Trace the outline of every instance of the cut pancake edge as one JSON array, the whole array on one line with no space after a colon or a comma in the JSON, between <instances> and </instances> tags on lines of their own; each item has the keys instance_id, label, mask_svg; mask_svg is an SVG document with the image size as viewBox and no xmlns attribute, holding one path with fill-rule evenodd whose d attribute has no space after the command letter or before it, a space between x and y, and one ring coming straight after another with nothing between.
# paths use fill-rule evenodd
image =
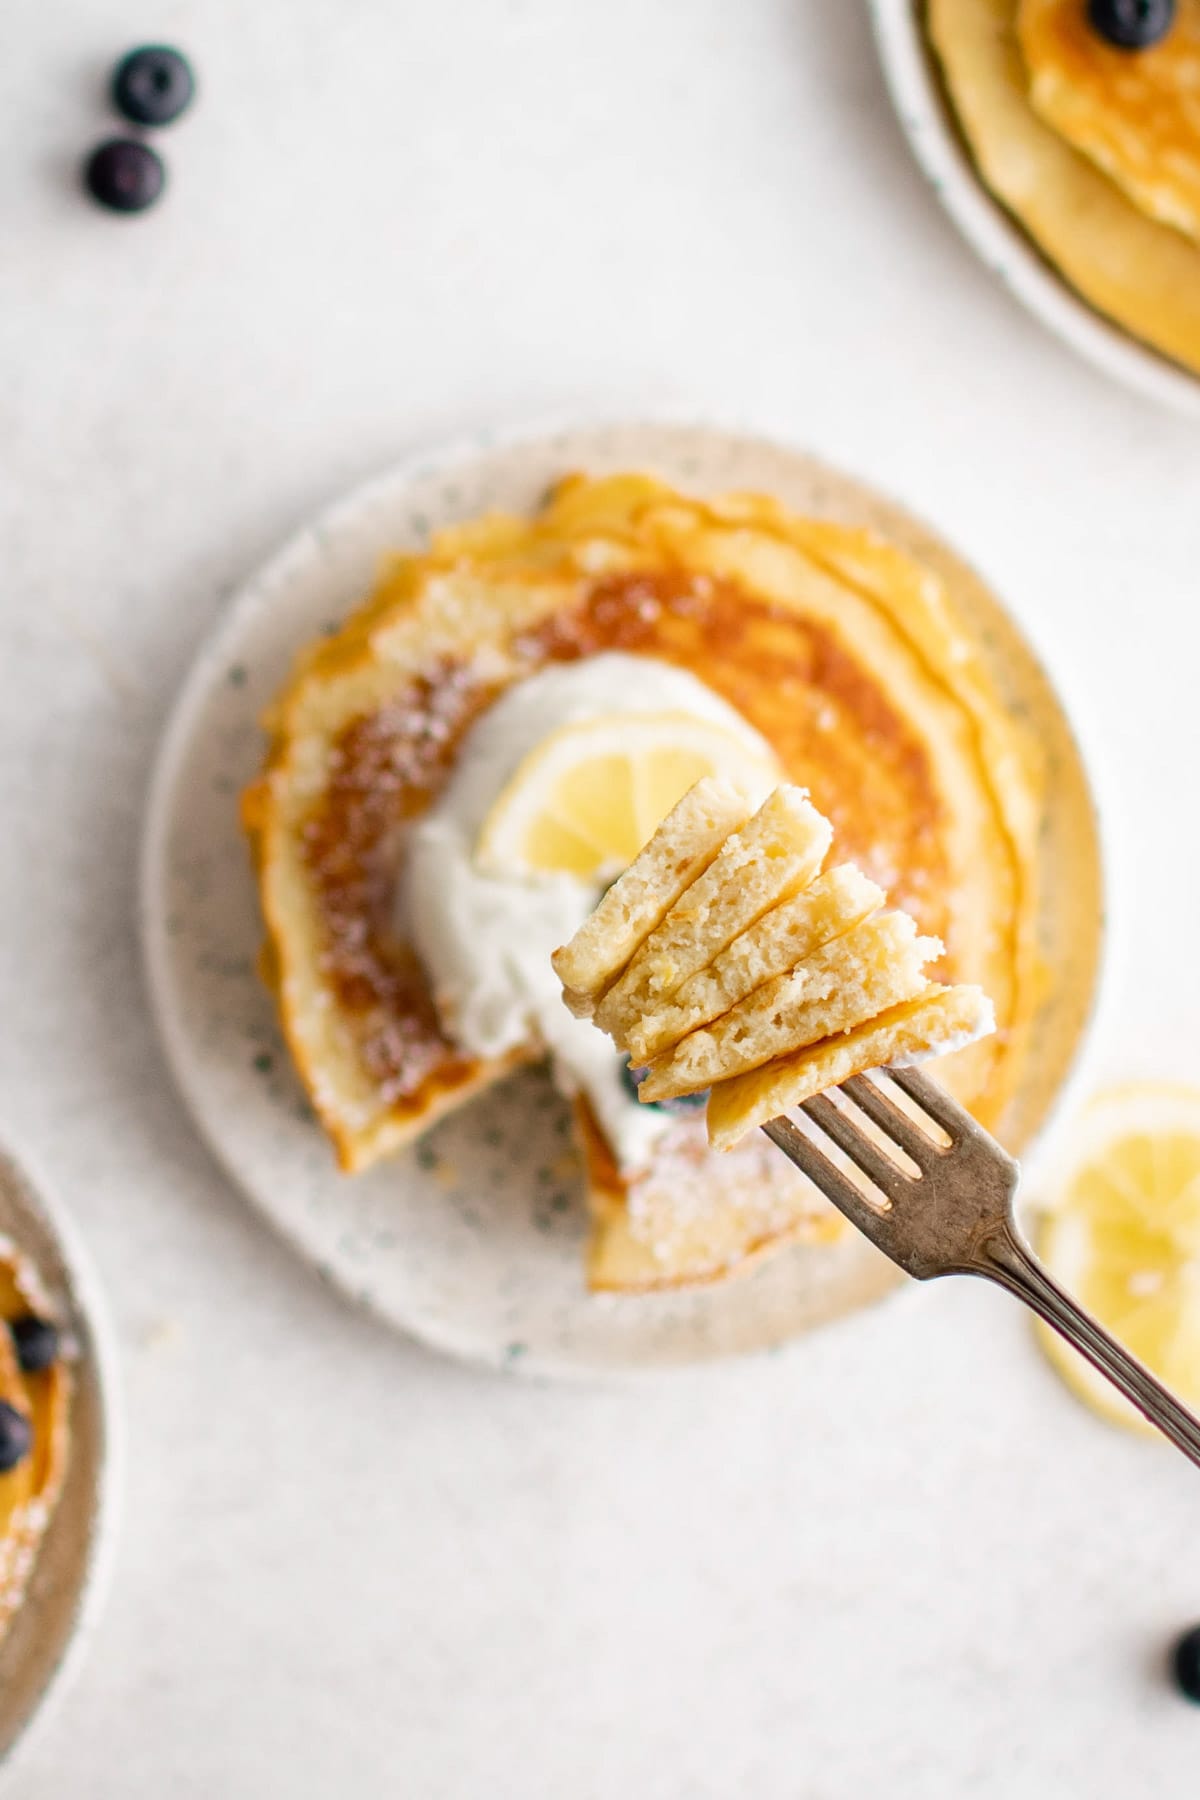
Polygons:
<instances>
[{"instance_id":1,"label":"cut pancake edge","mask_svg":"<svg viewBox=\"0 0 1200 1800\"><path fill-rule=\"evenodd\" d=\"M797 893L759 916L759 950L778 959L781 968L713 1021L671 1040L663 1026L664 1012L645 997L650 978L625 983L625 1017L634 1012L631 1028L603 1004L592 1021L624 1049L633 1041L664 1042L663 1051L646 1065L637 1087L639 1102L650 1106L696 1094L705 1099L708 1138L714 1148L727 1149L756 1125L853 1074L962 1047L995 1028L995 1009L980 987L931 983L925 969L945 952L939 939L920 935L912 915L898 909L876 911L810 949L804 936L761 924L775 913L794 924L815 884L812 877ZM747 864L762 854L763 820L771 817L788 790L777 790L743 831L715 856L699 885L705 889L703 904L691 906L687 890L628 966L635 973L656 954L673 972L690 967L693 988L708 970L711 988L721 985L713 971L732 948L728 942L712 956L712 917L727 919L747 884ZM842 864L837 887L866 901L878 890L853 879L860 872ZM815 881L826 897L834 887L833 872ZM821 819L826 845L833 835L827 821ZM686 1021L686 1009L677 1007L674 1015ZM645 853L652 866L654 839Z\"/></svg>"},{"instance_id":2,"label":"cut pancake edge","mask_svg":"<svg viewBox=\"0 0 1200 1800\"><path fill-rule=\"evenodd\" d=\"M711 1026L688 1035L651 1066L638 1091L647 1103L704 1091L715 1084L846 1033L923 994L931 987L924 967L942 954L940 940L920 937L911 916L893 910L864 921L751 994Z\"/></svg>"},{"instance_id":3,"label":"cut pancake edge","mask_svg":"<svg viewBox=\"0 0 1200 1800\"><path fill-rule=\"evenodd\" d=\"M995 1031L994 1007L981 988L968 984L944 987L933 984L923 994L870 1020L838 1038L833 1037L713 1086L707 1108L709 1142L715 1150L730 1150L751 1130L853 1076L878 1069L918 1063L961 1048Z\"/></svg>"},{"instance_id":4,"label":"cut pancake edge","mask_svg":"<svg viewBox=\"0 0 1200 1800\"><path fill-rule=\"evenodd\" d=\"M690 978L664 1006L640 1019L629 1031L627 1048L634 1066L647 1066L689 1034L724 1016L755 991L860 924L885 903L885 892L853 865L843 863L815 877L807 889L772 908L731 942L709 967Z\"/></svg>"},{"instance_id":5,"label":"cut pancake edge","mask_svg":"<svg viewBox=\"0 0 1200 1800\"><path fill-rule=\"evenodd\" d=\"M710 866L730 834L746 824L752 811L742 792L722 777L704 777L683 795L633 861L605 893L595 910L569 943L557 949L550 960L564 988L564 1000L575 1016L592 1017L597 1004L622 973L630 959L688 887Z\"/></svg>"},{"instance_id":6,"label":"cut pancake edge","mask_svg":"<svg viewBox=\"0 0 1200 1800\"><path fill-rule=\"evenodd\" d=\"M693 975L710 965L732 941L770 909L806 888L820 869L833 837L831 827L810 803L805 790L787 784L777 788L743 827L731 833L704 872L687 887L635 952L625 970L595 1009L595 1022L624 1051L628 1035L652 1003L669 998Z\"/></svg>"}]
</instances>

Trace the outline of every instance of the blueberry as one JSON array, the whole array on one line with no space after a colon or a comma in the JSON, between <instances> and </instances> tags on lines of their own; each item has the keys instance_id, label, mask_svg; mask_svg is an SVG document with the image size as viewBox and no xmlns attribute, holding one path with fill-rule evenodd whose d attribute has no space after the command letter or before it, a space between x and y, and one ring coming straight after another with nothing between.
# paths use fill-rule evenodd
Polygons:
<instances>
[{"instance_id":1,"label":"blueberry","mask_svg":"<svg viewBox=\"0 0 1200 1800\"><path fill-rule=\"evenodd\" d=\"M1171 1668L1178 1688L1189 1700L1200 1704L1200 1625L1189 1629L1175 1643L1171 1656Z\"/></svg>"},{"instance_id":2,"label":"blueberry","mask_svg":"<svg viewBox=\"0 0 1200 1800\"><path fill-rule=\"evenodd\" d=\"M147 146L134 139L111 139L98 146L88 158L84 172L85 185L94 199L111 210L128 213L140 212L150 206L159 198L165 183L165 169L159 157Z\"/></svg>"},{"instance_id":3,"label":"blueberry","mask_svg":"<svg viewBox=\"0 0 1200 1800\"><path fill-rule=\"evenodd\" d=\"M623 1084L632 1099L637 1099L638 1089L646 1071L642 1068L633 1069L627 1059L622 1061L620 1072Z\"/></svg>"},{"instance_id":4,"label":"blueberry","mask_svg":"<svg viewBox=\"0 0 1200 1800\"><path fill-rule=\"evenodd\" d=\"M0 1402L0 1473L6 1473L18 1466L29 1453L32 1442L32 1433L28 1419L14 1407L4 1402Z\"/></svg>"},{"instance_id":5,"label":"blueberry","mask_svg":"<svg viewBox=\"0 0 1200 1800\"><path fill-rule=\"evenodd\" d=\"M1166 34L1174 22L1175 0L1088 0L1087 17L1094 31L1115 47L1132 50L1147 48L1159 42Z\"/></svg>"},{"instance_id":6,"label":"blueberry","mask_svg":"<svg viewBox=\"0 0 1200 1800\"><path fill-rule=\"evenodd\" d=\"M22 1372L35 1373L46 1370L57 1360L59 1353L59 1332L54 1324L33 1314L24 1314L10 1321L9 1328Z\"/></svg>"},{"instance_id":7,"label":"blueberry","mask_svg":"<svg viewBox=\"0 0 1200 1800\"><path fill-rule=\"evenodd\" d=\"M698 1093L684 1095L658 1102L648 1103L648 1110L670 1113L693 1111L703 1107L708 1099L708 1090ZM647 1071L643 1068L633 1068L626 1059L621 1066L621 1074L624 1085L632 1098L636 1099L639 1087Z\"/></svg>"},{"instance_id":8,"label":"blueberry","mask_svg":"<svg viewBox=\"0 0 1200 1800\"><path fill-rule=\"evenodd\" d=\"M137 48L126 55L116 67L112 82L112 96L117 109L132 122L144 126L162 126L171 123L185 111L193 98L195 85L190 65L178 51L170 47L153 45Z\"/></svg>"}]
</instances>

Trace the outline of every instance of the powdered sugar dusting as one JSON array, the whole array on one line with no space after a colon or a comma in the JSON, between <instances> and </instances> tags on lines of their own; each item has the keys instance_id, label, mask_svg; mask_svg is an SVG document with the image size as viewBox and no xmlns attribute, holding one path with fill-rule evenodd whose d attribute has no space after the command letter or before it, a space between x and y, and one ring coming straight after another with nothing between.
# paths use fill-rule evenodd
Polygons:
<instances>
[{"instance_id":1,"label":"powdered sugar dusting","mask_svg":"<svg viewBox=\"0 0 1200 1800\"><path fill-rule=\"evenodd\" d=\"M812 1234L823 1239L841 1231L842 1219L811 1183L761 1135L755 1134L725 1156L714 1156L708 1148L703 1122L695 1118L677 1122L658 1144L653 1168L632 1178L627 1194L631 1232L664 1263L676 1258L680 1239L728 1239L743 1243L745 1252L779 1236Z\"/></svg>"}]
</instances>

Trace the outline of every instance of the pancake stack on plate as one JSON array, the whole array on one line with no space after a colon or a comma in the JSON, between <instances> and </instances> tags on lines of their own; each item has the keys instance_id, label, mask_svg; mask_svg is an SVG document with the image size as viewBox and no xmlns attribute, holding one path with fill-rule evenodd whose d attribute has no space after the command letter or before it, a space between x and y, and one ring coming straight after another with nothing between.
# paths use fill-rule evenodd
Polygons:
<instances>
[{"instance_id":1,"label":"pancake stack on plate","mask_svg":"<svg viewBox=\"0 0 1200 1800\"><path fill-rule=\"evenodd\" d=\"M392 561L369 600L331 637L309 646L270 712L267 764L244 801L268 935L262 961L297 1069L344 1170L363 1169L397 1150L484 1085L547 1053L536 1032L510 1056L484 1059L466 1052L406 936L395 904L411 829L445 793L472 728L514 684L615 651L686 672L736 713L773 753L781 780L809 790L813 805L782 797L767 812L737 890L746 913L731 920L726 944L755 922L755 908L793 903L796 941L825 915L869 914L884 889L943 950L929 972L937 982L977 982L996 1005L997 1033L939 1060L939 1075L962 1102L1000 1133L1029 1048L1029 1023L1037 1002L1035 860L1041 789L1037 751L998 700L940 577L871 529L795 515L762 494L695 499L641 473L562 480L531 518L494 514L436 534L428 550ZM644 1159L630 1163L580 1094L574 1107L592 1224L586 1277L593 1288L638 1292L718 1281L785 1243L829 1239L842 1221L757 1133L724 1157L711 1154L698 1112L672 1114ZM711 807L704 844L676 875L702 891L703 870L742 817L726 796ZM707 984L739 981L758 953L751 935L727 961L709 959L678 1004L699 1005ZM625 942L636 942L672 897L626 888ZM828 819L854 872L815 878L828 846ZM577 1006L588 1006L586 957L569 980Z\"/></svg>"},{"instance_id":2,"label":"pancake stack on plate","mask_svg":"<svg viewBox=\"0 0 1200 1800\"><path fill-rule=\"evenodd\" d=\"M926 31L942 74L946 94L984 183L1068 283L1092 306L1141 341L1200 375L1200 48L1200 0L1142 9L1168 22L1140 44L1115 42L1116 31L1098 21L1132 9L1077 0L925 0Z\"/></svg>"}]
</instances>

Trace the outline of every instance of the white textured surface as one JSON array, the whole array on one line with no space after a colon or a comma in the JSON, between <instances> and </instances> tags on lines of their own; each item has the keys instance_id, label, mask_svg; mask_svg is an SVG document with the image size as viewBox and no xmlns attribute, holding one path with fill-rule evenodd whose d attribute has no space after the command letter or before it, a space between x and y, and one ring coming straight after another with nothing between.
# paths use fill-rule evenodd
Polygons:
<instances>
[{"instance_id":1,"label":"white textured surface","mask_svg":"<svg viewBox=\"0 0 1200 1800\"><path fill-rule=\"evenodd\" d=\"M143 1001L132 914L136 835L148 762L172 692L226 591L316 504L400 451L541 410L705 408L795 437L930 514L1006 593L1075 703L1099 758L1125 930L1097 1058L1102 1072L1198 1078L1195 799L1199 438L1194 427L1107 386L1020 312L961 245L912 166L888 110L860 9L810 0L522 0L385 7L362 0L171 1L136 18L113 0L18 9L19 55L3 58L0 299L2 639L0 1123L57 1180L100 1262L126 1352L131 1478L114 1594L84 1673L5 1790L12 1795L365 1796L809 1800L1188 1792L1200 1721L1160 1683L1164 1639L1200 1614L1197 1477L1177 1456L1103 1430L1057 1386L1004 1297L949 1283L763 1364L605 1391L540 1389L446 1367L356 1317L295 1264L217 1177L164 1077ZM181 41L197 58L202 102L165 140L174 189L157 215L124 222L88 212L69 187L73 160L100 127L99 71L140 30Z\"/></svg>"}]
</instances>

